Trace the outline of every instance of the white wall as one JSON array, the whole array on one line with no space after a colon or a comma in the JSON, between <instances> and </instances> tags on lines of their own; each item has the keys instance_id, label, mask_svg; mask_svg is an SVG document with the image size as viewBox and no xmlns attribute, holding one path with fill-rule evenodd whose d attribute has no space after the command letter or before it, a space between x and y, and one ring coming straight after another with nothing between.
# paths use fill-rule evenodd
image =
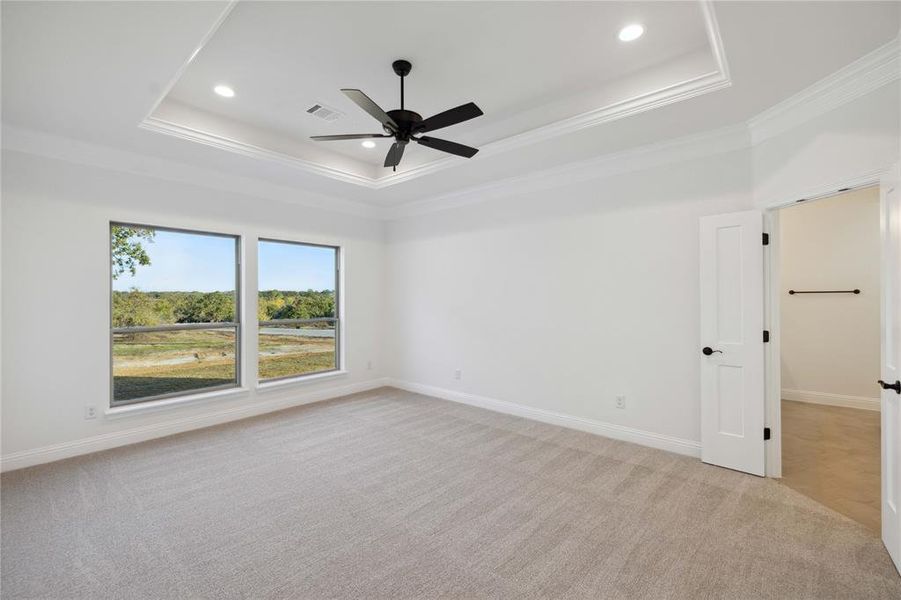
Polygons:
<instances>
[{"instance_id":1,"label":"white wall","mask_svg":"<svg viewBox=\"0 0 901 600\"><path fill-rule=\"evenodd\" d=\"M878 175L897 160L899 148L899 118L898 107L901 102L898 81L873 92L756 145L752 152L756 199L760 207L789 202L828 190L834 192L850 179L867 174L878 180Z\"/></svg>"},{"instance_id":2,"label":"white wall","mask_svg":"<svg viewBox=\"0 0 901 600\"><path fill-rule=\"evenodd\" d=\"M766 205L852 178L874 177L897 158L899 88L897 81L746 149L651 169L525 193L498 200L495 188L489 201L390 223L388 233L389 312L392 331L389 372L401 385L533 416L565 415L573 426L594 422L598 431L633 428L628 438L682 451L699 441L698 216ZM626 409L615 409L615 396L626 395ZM453 378L456 368L463 371L461 380Z\"/></svg>"},{"instance_id":3,"label":"white wall","mask_svg":"<svg viewBox=\"0 0 901 600\"><path fill-rule=\"evenodd\" d=\"M744 150L647 171L600 179L394 222L389 225L389 306L392 337L389 372L399 380L510 402L529 407L695 441L699 440L698 216L744 209L752 204L749 156ZM615 409L615 396L626 395L626 409ZM454 370L462 369L462 379L454 379Z\"/></svg>"},{"instance_id":4,"label":"white wall","mask_svg":"<svg viewBox=\"0 0 901 600\"><path fill-rule=\"evenodd\" d=\"M812 401L831 401L851 405L863 398L872 398L872 406L878 406L879 396L876 384L880 370L880 277L879 188L868 188L780 210L781 334L782 380L783 398ZM788 290L823 290L860 288L861 294L789 295Z\"/></svg>"},{"instance_id":5,"label":"white wall","mask_svg":"<svg viewBox=\"0 0 901 600\"><path fill-rule=\"evenodd\" d=\"M674 146L659 152L629 154L629 172L619 174L609 160L599 165L599 178L527 187L521 182L489 190L486 201L397 220L385 226L382 222L253 196L231 192L4 151L2 223L3 321L2 448L5 469L163 434L381 384L384 378L456 399L507 402L502 408L532 416L563 415L568 424L682 451L697 452L699 436L698 216L750 208L831 181L879 170L897 159L898 87L896 82L753 147L705 142L716 154ZM346 248L347 375L338 379L127 417L83 420L84 405L108 402L108 300L107 225L111 219L341 244ZM614 408L616 395L626 395L626 409ZM637 172L631 161L654 165ZM693 157L680 163L668 162L678 155ZM371 358L376 369L364 371Z\"/></svg>"},{"instance_id":6,"label":"white wall","mask_svg":"<svg viewBox=\"0 0 901 600\"><path fill-rule=\"evenodd\" d=\"M383 371L381 352L383 337L383 226L381 222L200 187L6 151L3 155L2 207L3 312L2 451L6 468L158 435L380 384ZM229 232L247 236L246 252L255 252L252 235L342 245L345 253L346 375L320 382L244 393L238 396L136 415L84 419L84 406L95 405L102 412L109 402L109 308L108 221L115 220ZM255 262L245 259L245 282L255 282ZM256 317L252 293L243 308L247 316ZM253 342L252 328L246 328L248 345ZM375 368L367 370L368 360L372 360Z\"/></svg>"}]
</instances>

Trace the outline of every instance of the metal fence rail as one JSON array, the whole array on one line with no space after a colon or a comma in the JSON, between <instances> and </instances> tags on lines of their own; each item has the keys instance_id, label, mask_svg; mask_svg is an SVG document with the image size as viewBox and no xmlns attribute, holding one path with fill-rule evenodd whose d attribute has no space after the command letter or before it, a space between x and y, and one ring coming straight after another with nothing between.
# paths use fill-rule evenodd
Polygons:
<instances>
[{"instance_id":1,"label":"metal fence rail","mask_svg":"<svg viewBox=\"0 0 901 600\"><path fill-rule=\"evenodd\" d=\"M299 319L284 319L260 321L258 322L259 326L269 326L267 327L282 325L287 325L304 324L324 322L336 322L339 320L335 317L325 317L323 318Z\"/></svg>"},{"instance_id":2,"label":"metal fence rail","mask_svg":"<svg viewBox=\"0 0 901 600\"><path fill-rule=\"evenodd\" d=\"M221 329L236 328L240 324L236 322L222 322L220 323L181 323L152 326L118 327L112 328L112 333L147 333L186 330Z\"/></svg>"}]
</instances>

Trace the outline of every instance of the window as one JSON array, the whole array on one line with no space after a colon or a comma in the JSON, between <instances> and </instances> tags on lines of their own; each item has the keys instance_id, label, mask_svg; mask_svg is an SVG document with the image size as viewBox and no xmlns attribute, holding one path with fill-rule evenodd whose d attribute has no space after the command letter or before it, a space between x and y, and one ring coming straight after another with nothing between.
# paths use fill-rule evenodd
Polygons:
<instances>
[{"instance_id":1,"label":"window","mask_svg":"<svg viewBox=\"0 0 901 600\"><path fill-rule=\"evenodd\" d=\"M335 247L268 240L260 240L258 257L259 277L258 313L259 323L259 352L258 371L260 380L275 380L331 371L339 369L339 352L338 343L340 327L338 305L339 296L338 281L339 250Z\"/></svg>"},{"instance_id":2,"label":"window","mask_svg":"<svg viewBox=\"0 0 901 600\"><path fill-rule=\"evenodd\" d=\"M240 340L239 281L238 260L239 242L238 237L127 224L110 223L111 280L111 357L112 361L111 406L238 386L240 378L238 363Z\"/></svg>"}]
</instances>

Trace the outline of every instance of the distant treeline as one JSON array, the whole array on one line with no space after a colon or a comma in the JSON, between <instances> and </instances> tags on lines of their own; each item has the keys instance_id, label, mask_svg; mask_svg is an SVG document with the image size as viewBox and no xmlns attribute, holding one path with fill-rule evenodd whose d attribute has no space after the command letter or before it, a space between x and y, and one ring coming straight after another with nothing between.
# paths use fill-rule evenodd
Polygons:
<instances>
[{"instance_id":1,"label":"distant treeline","mask_svg":"<svg viewBox=\"0 0 901 600\"><path fill-rule=\"evenodd\" d=\"M334 291L330 290L317 291L309 290L302 292L270 290L259 292L258 301L258 320L295 319L310 319L336 316L335 297Z\"/></svg>"},{"instance_id":2,"label":"distant treeline","mask_svg":"<svg viewBox=\"0 0 901 600\"><path fill-rule=\"evenodd\" d=\"M235 320L235 292L145 292L134 290L132 291L113 291L112 307L114 327L154 326L163 324L213 322L230 322ZM271 290L260 292L258 302L258 319L263 320L292 319L308 319L335 316L335 293L330 290L286 291Z\"/></svg>"}]
</instances>

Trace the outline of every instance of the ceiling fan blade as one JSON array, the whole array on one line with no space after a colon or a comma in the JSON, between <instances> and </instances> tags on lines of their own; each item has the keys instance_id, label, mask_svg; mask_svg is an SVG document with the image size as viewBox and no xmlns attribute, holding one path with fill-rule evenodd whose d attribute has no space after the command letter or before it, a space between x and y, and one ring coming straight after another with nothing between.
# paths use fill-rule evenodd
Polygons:
<instances>
[{"instance_id":1,"label":"ceiling fan blade","mask_svg":"<svg viewBox=\"0 0 901 600\"><path fill-rule=\"evenodd\" d=\"M424 136L414 140L420 144L431 148L464 157L470 158L476 154L479 150L475 148L446 140Z\"/></svg>"},{"instance_id":2,"label":"ceiling fan blade","mask_svg":"<svg viewBox=\"0 0 901 600\"><path fill-rule=\"evenodd\" d=\"M384 162L384 167L396 167L401 161L405 148L406 144L395 142L389 150Z\"/></svg>"},{"instance_id":3,"label":"ceiling fan blade","mask_svg":"<svg viewBox=\"0 0 901 600\"><path fill-rule=\"evenodd\" d=\"M384 126L388 127L394 131L398 131L398 125L389 115L363 92L357 89L342 89L341 91L351 100L361 108L376 119Z\"/></svg>"},{"instance_id":4,"label":"ceiling fan blade","mask_svg":"<svg viewBox=\"0 0 901 600\"><path fill-rule=\"evenodd\" d=\"M311 136L311 139L318 141L350 140L361 139L383 138L388 137L394 137L387 134L341 134L338 135Z\"/></svg>"},{"instance_id":5,"label":"ceiling fan blade","mask_svg":"<svg viewBox=\"0 0 901 600\"><path fill-rule=\"evenodd\" d=\"M484 114L478 106L471 102L448 110L430 117L421 122L416 128L416 132L426 132L435 130L466 121Z\"/></svg>"}]
</instances>

